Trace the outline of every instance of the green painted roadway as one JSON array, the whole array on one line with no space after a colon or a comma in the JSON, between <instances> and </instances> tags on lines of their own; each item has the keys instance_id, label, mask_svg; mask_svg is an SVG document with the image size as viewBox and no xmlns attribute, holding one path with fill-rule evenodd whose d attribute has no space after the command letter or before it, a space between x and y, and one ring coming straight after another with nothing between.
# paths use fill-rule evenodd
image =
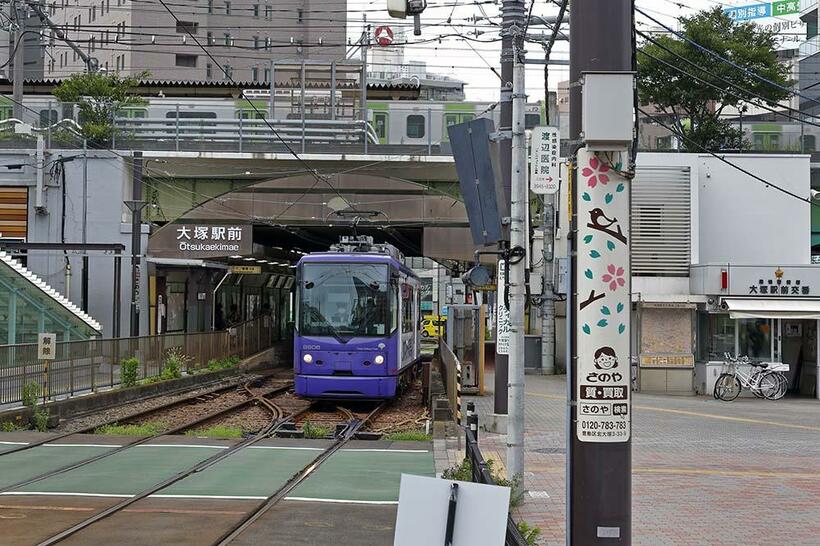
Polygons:
<instances>
[{"instance_id":1,"label":"green painted roadway","mask_svg":"<svg viewBox=\"0 0 820 546\"><path fill-rule=\"evenodd\" d=\"M203 443L200 439L196 444L148 444L131 448L65 473L30 484L16 490L10 494L41 494L126 497L134 495L224 450L225 445ZM398 498L401 473L435 476L433 456L429 443L402 443L401 448L351 448L340 450L320 467L289 496L303 499L394 503ZM295 445L258 445L239 451L205 470L188 477L158 493L157 497L262 499L283 485L288 479L321 453L327 442L318 442ZM96 444L65 444L58 446L42 446L0 457L0 487L5 487L58 468L104 452L115 447Z\"/></svg>"}]
</instances>

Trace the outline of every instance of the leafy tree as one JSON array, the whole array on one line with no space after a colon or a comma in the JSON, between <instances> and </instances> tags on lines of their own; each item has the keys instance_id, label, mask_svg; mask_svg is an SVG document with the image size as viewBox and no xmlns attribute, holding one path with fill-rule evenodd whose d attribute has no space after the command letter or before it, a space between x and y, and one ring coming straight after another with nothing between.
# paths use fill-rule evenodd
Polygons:
<instances>
[{"instance_id":1,"label":"leafy tree","mask_svg":"<svg viewBox=\"0 0 820 546\"><path fill-rule=\"evenodd\" d=\"M651 36L658 44L647 40L638 53L638 87L641 103L654 105L671 119L676 131L694 142L682 140L681 144L686 151L702 151L699 145L709 150L745 148L741 132L719 117L725 109L747 101L760 101L756 96L763 97L771 107L790 96L788 92L771 85L712 56L686 41L671 34ZM735 22L723 12L721 6L680 18L681 34L693 41L746 69L782 86L789 87L793 82L788 78L789 68L777 60L775 34L764 30L750 22ZM651 57L658 59L712 84L707 85ZM727 81L738 87L731 87Z\"/></svg>"},{"instance_id":2,"label":"leafy tree","mask_svg":"<svg viewBox=\"0 0 820 546\"><path fill-rule=\"evenodd\" d=\"M53 91L53 95L63 103L77 103L79 108L79 118L83 135L92 146L109 145L114 134L113 120L116 112L124 107L145 105L148 101L132 93L132 89L138 85L140 80L148 76L148 72L143 72L134 76L121 77L116 73L92 73L74 74L62 82Z\"/></svg>"}]
</instances>

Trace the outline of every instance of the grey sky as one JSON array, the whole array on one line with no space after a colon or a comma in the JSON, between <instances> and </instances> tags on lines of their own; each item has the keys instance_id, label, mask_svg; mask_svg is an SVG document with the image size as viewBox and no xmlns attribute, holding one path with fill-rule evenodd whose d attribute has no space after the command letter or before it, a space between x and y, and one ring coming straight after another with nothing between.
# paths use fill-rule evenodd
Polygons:
<instances>
[{"instance_id":1,"label":"grey sky","mask_svg":"<svg viewBox=\"0 0 820 546\"><path fill-rule=\"evenodd\" d=\"M488 64L499 70L500 46L498 28L494 23L500 23L500 3L486 2L479 0L428 0L428 8L422 16L422 36L412 36L412 19L398 20L389 18L385 8L387 0L348 0L348 33L352 41L357 40L363 29L362 17L366 16L372 28L385 24L396 30L408 29L409 44L405 50L405 60L425 60L428 64L431 72L454 76L467 82L467 100L498 101L498 79L489 68ZM737 6L759 3L759 0L734 0L727 2L712 0L638 0L638 6L671 27L676 27L676 17L716 5ZM530 66L527 70L527 87L530 100L541 100L543 95L543 66ZM556 15L559 7L546 0L538 0L532 13L539 15ZM550 67L550 89L555 89L557 83L569 77L567 67ZM568 44L559 41L553 51L553 59L568 59ZM528 44L527 49L530 58L544 57L539 44ZM647 29L655 24L642 16L638 16L639 28ZM467 41L454 35L468 35L483 42ZM482 18L484 12L491 22L485 20L473 21L474 17ZM760 23L771 23L779 19L761 19ZM530 27L529 34L536 33L540 30ZM444 36L439 44L436 38ZM647 25L639 25L642 20Z\"/></svg>"}]
</instances>

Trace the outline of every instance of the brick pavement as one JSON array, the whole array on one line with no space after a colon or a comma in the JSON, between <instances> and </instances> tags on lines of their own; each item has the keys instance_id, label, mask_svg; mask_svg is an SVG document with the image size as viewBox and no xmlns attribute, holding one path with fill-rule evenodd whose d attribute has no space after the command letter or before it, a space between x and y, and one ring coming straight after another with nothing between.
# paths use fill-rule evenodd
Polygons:
<instances>
[{"instance_id":1,"label":"brick pavement","mask_svg":"<svg viewBox=\"0 0 820 546\"><path fill-rule=\"evenodd\" d=\"M685 545L820 545L820 532L817 527L820 516L820 402L809 399L788 399L775 402L741 398L730 404L703 397L671 397L636 393L633 403L633 544L650 546ZM565 377L527 376L525 423L525 502L513 512L516 517L542 528L542 545L564 545L565 491ZM437 472L463 459L463 439L458 435L435 442ZM496 459L503 468L506 436L482 432L479 443L485 458ZM472 397L481 416L492 413L492 392L483 397ZM485 384L494 384L490 375Z\"/></svg>"}]
</instances>

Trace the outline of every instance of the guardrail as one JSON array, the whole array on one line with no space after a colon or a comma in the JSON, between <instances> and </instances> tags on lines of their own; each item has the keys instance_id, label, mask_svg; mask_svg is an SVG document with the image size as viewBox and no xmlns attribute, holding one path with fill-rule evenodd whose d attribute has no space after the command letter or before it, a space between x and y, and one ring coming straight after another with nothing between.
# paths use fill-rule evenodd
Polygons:
<instances>
[{"instance_id":1,"label":"guardrail","mask_svg":"<svg viewBox=\"0 0 820 546\"><path fill-rule=\"evenodd\" d=\"M472 412L468 405L467 418L467 426L465 426L466 444L465 456L470 463L471 473L471 481L475 483L480 483L488 485L496 485L488 466L481 453L478 443L478 417L476 413ZM511 514L508 511L507 525L505 541L505 546L528 546L527 542L520 532L516 523Z\"/></svg>"},{"instance_id":2,"label":"guardrail","mask_svg":"<svg viewBox=\"0 0 820 546\"><path fill-rule=\"evenodd\" d=\"M441 359L441 369L440 371L445 388L451 412L456 423L460 425L462 423L461 416L461 363L447 343L440 339L439 342L439 352Z\"/></svg>"},{"instance_id":3,"label":"guardrail","mask_svg":"<svg viewBox=\"0 0 820 546\"><path fill-rule=\"evenodd\" d=\"M182 371L190 373L201 367L205 367L210 360L217 360L235 356L245 358L272 345L273 331L269 317L261 317L234 326L224 331L196 333L167 334L129 338L95 339L57 343L54 361L37 360L37 344L0 345L0 404L22 403L24 387L35 382L39 387L40 396L49 399L114 387L120 384L120 361L133 357L139 360L139 380L161 375L169 351L176 350L187 357Z\"/></svg>"},{"instance_id":4,"label":"guardrail","mask_svg":"<svg viewBox=\"0 0 820 546\"><path fill-rule=\"evenodd\" d=\"M257 144L278 144L282 142L304 146L308 144L335 144L378 143L378 138L371 124L360 120L271 119L267 121L260 119L244 119L178 118L116 118L115 124L113 149L118 141L123 142L143 141L173 143L173 147L177 152L189 142L202 142L234 144L241 153L246 146Z\"/></svg>"}]
</instances>

